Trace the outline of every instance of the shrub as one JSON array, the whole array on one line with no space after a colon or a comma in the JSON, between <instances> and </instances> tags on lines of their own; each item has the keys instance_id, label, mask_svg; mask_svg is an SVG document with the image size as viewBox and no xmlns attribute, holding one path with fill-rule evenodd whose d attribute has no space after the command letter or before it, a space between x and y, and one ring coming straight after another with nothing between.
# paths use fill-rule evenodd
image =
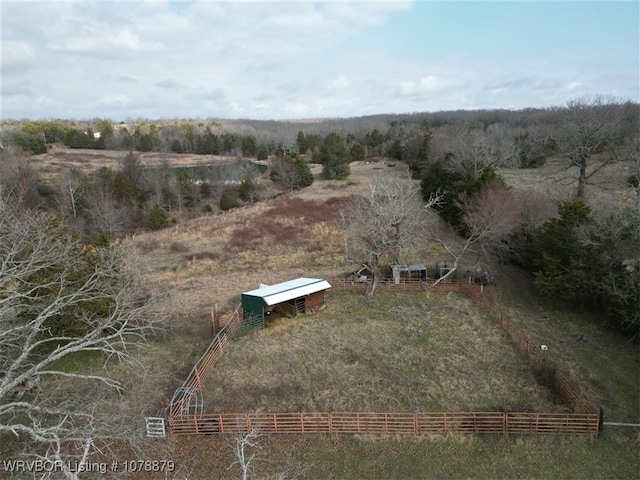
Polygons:
<instances>
[{"instance_id":1,"label":"shrub","mask_svg":"<svg viewBox=\"0 0 640 480\"><path fill-rule=\"evenodd\" d=\"M304 158L299 157L295 159L286 155L275 160L271 169L270 176L271 180L278 185L288 190L293 190L310 186L314 180L313 175L309 167Z\"/></svg>"},{"instance_id":2,"label":"shrub","mask_svg":"<svg viewBox=\"0 0 640 480\"><path fill-rule=\"evenodd\" d=\"M431 195L437 192L444 192L441 206L437 208L438 213L441 218L456 228L463 228L462 213L457 201L463 193L470 198L477 194L490 184L504 185L504 182L491 166L483 169L481 174L477 175L472 170L456 169L448 169L440 162L434 162L426 169L421 182L421 189L424 200L428 201Z\"/></svg>"},{"instance_id":3,"label":"shrub","mask_svg":"<svg viewBox=\"0 0 640 480\"><path fill-rule=\"evenodd\" d=\"M188 251L188 249L183 243L179 242L171 242L171 243L168 247L168 251L172 253L179 253Z\"/></svg>"},{"instance_id":4,"label":"shrub","mask_svg":"<svg viewBox=\"0 0 640 480\"><path fill-rule=\"evenodd\" d=\"M157 230L162 229L167 227L169 223L167 214L165 210L156 203L151 209L148 216L146 224L149 229L153 230Z\"/></svg>"},{"instance_id":5,"label":"shrub","mask_svg":"<svg viewBox=\"0 0 640 480\"><path fill-rule=\"evenodd\" d=\"M230 186L226 186L223 191L221 197L219 201L219 205L222 210L226 211L239 206L238 192L236 188Z\"/></svg>"},{"instance_id":6,"label":"shrub","mask_svg":"<svg viewBox=\"0 0 640 480\"><path fill-rule=\"evenodd\" d=\"M152 239L148 239L136 243L136 246L139 251L144 254L149 253L159 248L160 244L158 240L154 238L150 238Z\"/></svg>"}]
</instances>

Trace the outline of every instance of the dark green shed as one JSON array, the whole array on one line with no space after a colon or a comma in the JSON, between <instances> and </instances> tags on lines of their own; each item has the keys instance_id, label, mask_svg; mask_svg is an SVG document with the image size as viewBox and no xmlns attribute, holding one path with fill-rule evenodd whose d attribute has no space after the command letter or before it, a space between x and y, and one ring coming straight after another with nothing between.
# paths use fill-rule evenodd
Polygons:
<instances>
[{"instance_id":1,"label":"dark green shed","mask_svg":"<svg viewBox=\"0 0 640 480\"><path fill-rule=\"evenodd\" d=\"M314 312L325 307L325 291L332 287L327 280L314 278L300 278L256 289L241 294L241 301L244 313L247 315L264 317L265 313L275 311L284 315L294 317L300 314Z\"/></svg>"}]
</instances>

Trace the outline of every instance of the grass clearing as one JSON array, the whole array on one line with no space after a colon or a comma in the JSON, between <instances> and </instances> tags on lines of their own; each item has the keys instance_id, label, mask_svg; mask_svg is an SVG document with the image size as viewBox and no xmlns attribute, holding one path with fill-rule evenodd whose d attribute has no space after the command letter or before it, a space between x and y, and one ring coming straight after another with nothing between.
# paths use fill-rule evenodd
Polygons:
<instances>
[{"instance_id":1,"label":"grass clearing","mask_svg":"<svg viewBox=\"0 0 640 480\"><path fill-rule=\"evenodd\" d=\"M638 449L608 441L571 437L548 437L442 436L429 437L385 436L294 436L274 435L260 438L259 457L254 465L257 478L276 478L284 472L289 472L287 478L353 480L358 479L375 479L404 480L433 478L452 479L521 479L560 480L611 479L638 479ZM233 454L234 440L230 437L170 437L161 445L156 445L152 458L174 458L179 454L183 460L180 464L195 479L215 478L221 480L240 479L240 468L231 465L235 459Z\"/></svg>"},{"instance_id":2,"label":"grass clearing","mask_svg":"<svg viewBox=\"0 0 640 480\"><path fill-rule=\"evenodd\" d=\"M512 346L501 328L487 318L477 305L463 295L434 294L427 300L423 294L382 292L370 299L353 292L331 292L327 308L318 314L295 318L232 342L207 383L205 398L212 412L277 411L287 412L304 411L537 411L560 412L569 410L536 381L535 374L521 354Z\"/></svg>"},{"instance_id":3,"label":"grass clearing","mask_svg":"<svg viewBox=\"0 0 640 480\"><path fill-rule=\"evenodd\" d=\"M603 407L606 421L628 423L640 423L640 348L637 343L632 343L598 322L598 318L586 310L569 310L562 305L536 295L531 278L515 270L505 268L502 274L505 281L492 293L517 326L525 332L534 343L548 345L547 356L577 381L596 408ZM632 429L608 428L604 434L640 441L640 432Z\"/></svg>"},{"instance_id":4,"label":"grass clearing","mask_svg":"<svg viewBox=\"0 0 640 480\"><path fill-rule=\"evenodd\" d=\"M235 341L214 370L215 375L230 371L226 365L251 359L229 382L230 391L220 388L213 377L208 381L204 405L212 411L234 411L257 408L291 411L321 406L366 409L427 409L493 405L504 408L567 408L545 390L540 392L523 357L500 330L467 299L459 298L464 305L447 304L452 298L435 294L427 301L423 296L367 299L356 294L330 291L327 309L318 315L277 322L260 334ZM162 297L158 307L168 316L172 335L157 348L162 354L148 354L149 375L170 399L210 340L210 311L215 302L223 310L237 306L240 292L300 276L332 276L348 271L338 226L329 219L297 230L296 243L278 243L273 235L263 235L260 229L244 231L251 239L250 249L234 249L230 239L237 229L254 228L253 219L272 210L277 200L271 200L224 214L181 221L166 230L132 236L123 242L134 255L150 286ZM295 477L309 479L420 478L639 479L638 430L607 427L599 440L571 437L460 437L271 436L260 438L263 460L256 464L256 473L263 478L273 478L288 467ZM606 421L640 421L638 349L586 320L586 312L570 312L536 295L529 279L508 269L498 270L497 302L533 341L548 344L554 360L580 383L592 401L605 407ZM237 467L232 468L234 439L227 437L172 437L143 446L144 458L175 461L189 478L239 479ZM349 182L316 181L310 188L285 196L323 204L330 199L364 192L374 175L403 169L400 163L394 168L353 164ZM141 399L145 414L162 414L162 404L155 399ZM432 266L441 254L426 247L414 257ZM384 345L370 357L360 358L355 354L378 340ZM512 173L524 183L535 184L527 175L544 175L543 170L518 171ZM288 380L283 382L274 366L281 362L290 367ZM378 394L380 374L395 379ZM303 336L315 334L328 344L305 343ZM365 315L372 302L384 315ZM261 400L275 394L281 397L276 405ZM447 310L466 320L457 326ZM256 373L264 377L256 387L250 383ZM587 341L576 341L575 333L585 333ZM474 348L484 342L500 349ZM272 348L271 357L261 354L262 347ZM290 218L272 219L290 226ZM367 388L373 395L359 394L360 388ZM453 335L455 325L465 335ZM485 372L500 372L494 379ZM286 351L277 346L286 340ZM320 358L311 362L310 353ZM390 360L392 367L380 366ZM121 458L137 458L131 453ZM487 392L500 392L492 398Z\"/></svg>"}]
</instances>

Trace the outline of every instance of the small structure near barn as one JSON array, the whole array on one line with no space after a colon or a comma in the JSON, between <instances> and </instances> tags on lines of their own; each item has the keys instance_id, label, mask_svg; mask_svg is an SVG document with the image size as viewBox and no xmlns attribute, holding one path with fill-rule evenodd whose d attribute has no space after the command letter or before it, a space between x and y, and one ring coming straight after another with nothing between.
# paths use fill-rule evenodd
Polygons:
<instances>
[{"instance_id":1,"label":"small structure near barn","mask_svg":"<svg viewBox=\"0 0 640 480\"><path fill-rule=\"evenodd\" d=\"M245 315L258 316L264 319L264 315L273 311L289 317L295 317L300 314L313 313L325 307L325 294L327 289L331 288L329 282L323 279L311 278L300 278L269 286L264 286L260 288L242 293L240 298Z\"/></svg>"},{"instance_id":2,"label":"small structure near barn","mask_svg":"<svg viewBox=\"0 0 640 480\"><path fill-rule=\"evenodd\" d=\"M447 263L447 261L438 260L436 263L435 273L435 277L437 278L441 278L445 276L450 272L452 268Z\"/></svg>"},{"instance_id":3,"label":"small structure near barn","mask_svg":"<svg viewBox=\"0 0 640 480\"><path fill-rule=\"evenodd\" d=\"M426 280L427 276L427 267L423 264L414 264L410 265L391 265L394 283L399 284L401 279L415 279Z\"/></svg>"}]
</instances>

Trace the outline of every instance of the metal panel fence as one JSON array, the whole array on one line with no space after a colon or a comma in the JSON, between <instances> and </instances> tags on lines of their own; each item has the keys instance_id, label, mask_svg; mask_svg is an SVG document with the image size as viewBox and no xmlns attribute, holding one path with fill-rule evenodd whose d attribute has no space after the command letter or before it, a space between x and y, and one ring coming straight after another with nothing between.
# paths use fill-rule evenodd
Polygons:
<instances>
[{"instance_id":1,"label":"metal panel fence","mask_svg":"<svg viewBox=\"0 0 640 480\"><path fill-rule=\"evenodd\" d=\"M446 280L437 284L433 281L429 280L415 279L400 279L398 283L394 283L393 279L383 279L378 284L377 291L384 291L388 290L399 291L425 291L442 292L465 293L469 291L469 282L466 280ZM347 278L333 278L328 280L332 288L340 290L366 290L369 282L361 282L357 280L351 280Z\"/></svg>"},{"instance_id":2,"label":"metal panel fence","mask_svg":"<svg viewBox=\"0 0 640 480\"><path fill-rule=\"evenodd\" d=\"M173 435L244 433L255 430L265 433L303 434L308 433L343 434L407 434L416 435L458 433L465 434L575 434L596 436L600 426L600 419L573 380L545 360L538 347L533 344L493 302L481 293L480 287L467 281L453 280L434 284L417 279L402 279L399 284L384 281L378 289L467 293L496 315L500 324L539 370L549 373L551 387L563 396L574 408L575 413L451 412L382 413L364 412L238 413L205 414L190 407L196 392L199 393L206 378L222 355L229 340L254 330L264 328L264 324L253 318L245 318L240 307L225 319L225 324L196 364L183 384L175 393L170 406L168 424ZM365 289L366 284L340 279L331 279L332 288L348 290Z\"/></svg>"},{"instance_id":3,"label":"metal panel fence","mask_svg":"<svg viewBox=\"0 0 640 480\"><path fill-rule=\"evenodd\" d=\"M414 413L338 412L259 413L236 413L195 415L183 416L170 419L170 427L173 434L178 435L207 434L235 434L255 431L265 434L369 434L418 435L441 434L564 434L597 435L599 419L598 414L483 412L418 412Z\"/></svg>"},{"instance_id":4,"label":"metal panel fence","mask_svg":"<svg viewBox=\"0 0 640 480\"><path fill-rule=\"evenodd\" d=\"M198 413L197 399L204 383L219 359L222 355L230 339L235 338L249 329L243 322L243 317L242 310L239 306L231 315L225 318L225 324L205 351L196 363L183 383L175 392L172 398L169 410L170 418L187 414L189 414L195 410ZM253 324L253 319L249 319L249 327L256 327Z\"/></svg>"},{"instance_id":5,"label":"metal panel fence","mask_svg":"<svg viewBox=\"0 0 640 480\"><path fill-rule=\"evenodd\" d=\"M508 316L500 310L493 300L484 295L480 299L481 304L495 315L503 328L511 337L514 343L525 353L549 388L558 393L573 407L576 413L595 413L589 402L577 383L567 374L561 371L554 362L545 358L544 353L540 346L536 345L519 329L514 324Z\"/></svg>"}]
</instances>

